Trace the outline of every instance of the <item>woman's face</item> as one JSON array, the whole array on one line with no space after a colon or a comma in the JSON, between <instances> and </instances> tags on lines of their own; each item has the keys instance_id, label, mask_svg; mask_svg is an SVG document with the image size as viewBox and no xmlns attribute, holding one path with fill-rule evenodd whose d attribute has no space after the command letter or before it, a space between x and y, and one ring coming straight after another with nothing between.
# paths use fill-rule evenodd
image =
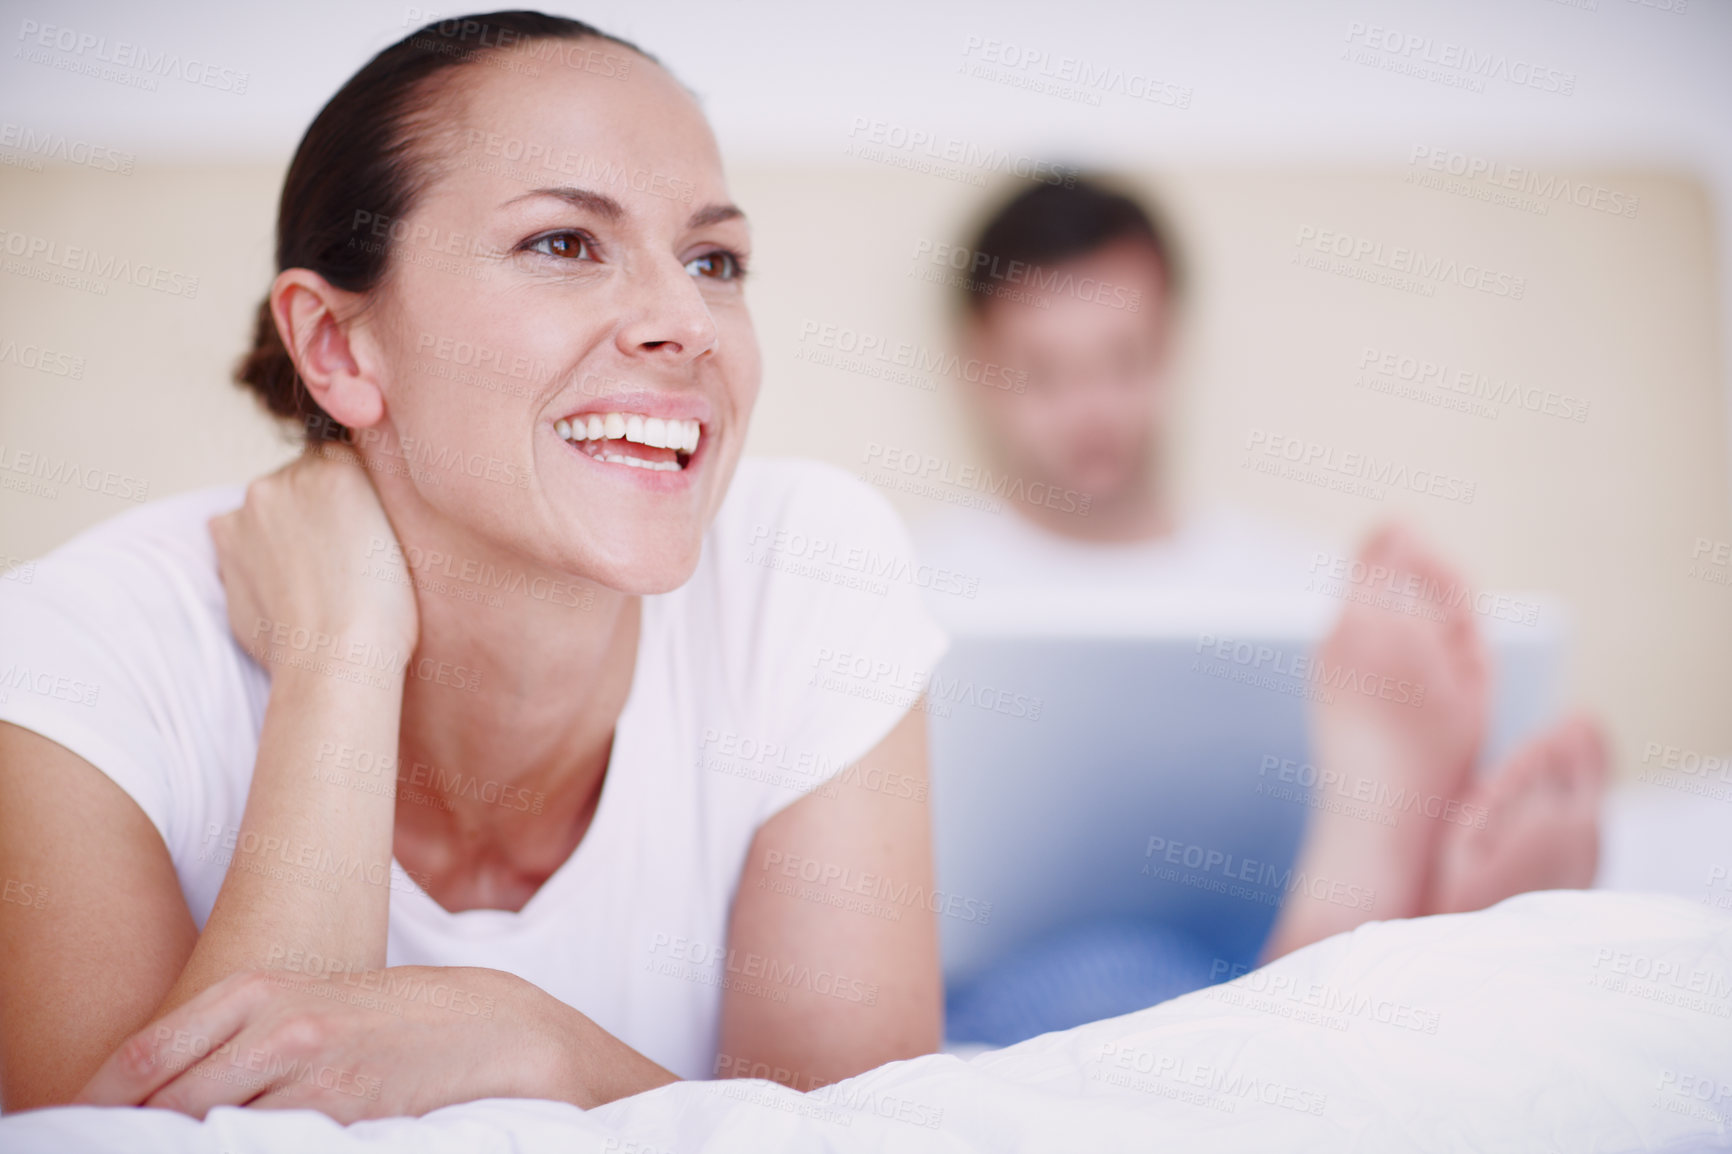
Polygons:
<instances>
[{"instance_id":1,"label":"woman's face","mask_svg":"<svg viewBox=\"0 0 1732 1154\"><path fill-rule=\"evenodd\" d=\"M747 225L726 194L717 146L694 101L660 67L615 45L584 40L572 52L500 53L448 74L424 148L430 181L403 222L381 222L356 213L356 243L393 243L390 271L363 323L377 351L386 416L358 437L399 529L439 520L481 546L631 593L663 592L685 582L736 465L760 382L760 359L740 280L749 242Z\"/></svg>"}]
</instances>

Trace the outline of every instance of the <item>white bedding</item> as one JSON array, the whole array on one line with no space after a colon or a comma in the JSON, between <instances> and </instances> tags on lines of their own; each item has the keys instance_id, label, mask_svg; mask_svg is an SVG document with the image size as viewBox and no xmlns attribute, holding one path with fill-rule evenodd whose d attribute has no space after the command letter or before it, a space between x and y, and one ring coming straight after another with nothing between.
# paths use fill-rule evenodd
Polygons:
<instances>
[{"instance_id":1,"label":"white bedding","mask_svg":"<svg viewBox=\"0 0 1732 1154\"><path fill-rule=\"evenodd\" d=\"M799 1150L1010 1151L1668 1151L1732 1150L1732 918L1681 898L1604 892L1529 894L1480 913L1366 925L1235 980L1146 1010L963 1060L942 1054L894 1064L804 1096L766 1082L679 1083L587 1112L553 1102L496 1099L450 1107L425 1116L340 1126L315 1113L220 1109L203 1123L160 1111L65 1108L0 1118L0 1151L273 1151L452 1151L658 1152Z\"/></svg>"}]
</instances>

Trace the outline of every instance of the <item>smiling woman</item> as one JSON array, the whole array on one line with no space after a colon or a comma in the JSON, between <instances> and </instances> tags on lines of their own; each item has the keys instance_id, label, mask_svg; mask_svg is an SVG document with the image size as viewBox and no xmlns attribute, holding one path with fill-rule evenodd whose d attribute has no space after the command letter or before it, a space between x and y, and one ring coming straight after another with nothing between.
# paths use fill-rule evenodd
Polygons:
<instances>
[{"instance_id":1,"label":"smiling woman","mask_svg":"<svg viewBox=\"0 0 1732 1154\"><path fill-rule=\"evenodd\" d=\"M854 545L886 556L911 554L889 505L841 472L802 462L740 462L761 368L743 290L750 231L725 190L715 141L690 95L650 57L579 22L515 11L432 24L377 55L319 113L294 156L280 203L278 266L238 379L309 442L299 461L246 487L160 501L84 533L0 593L0 625L16 663L91 688L77 695L17 693L0 702L0 874L45 888L52 900L0 907L0 1093L8 1110L72 1101L163 1106L201 1116L217 1104L318 1108L346 1121L495 1096L560 1098L587 1107L676 1079L775 1070L806 1088L936 1048L941 1024L936 932L924 900L884 917L832 881L876 877L900 894L932 891L925 804L863 784L891 777L925 783L921 683L946 644L910 588L862 590L781 569L763 542L846 527Z\"/></svg>"}]
</instances>

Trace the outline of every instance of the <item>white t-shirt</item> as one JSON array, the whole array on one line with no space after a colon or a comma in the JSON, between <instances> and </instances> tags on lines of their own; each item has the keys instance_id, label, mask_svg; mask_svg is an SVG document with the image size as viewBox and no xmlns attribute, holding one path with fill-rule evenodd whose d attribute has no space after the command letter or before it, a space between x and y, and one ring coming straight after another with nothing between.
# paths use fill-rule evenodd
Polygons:
<instances>
[{"instance_id":1,"label":"white t-shirt","mask_svg":"<svg viewBox=\"0 0 1732 1154\"><path fill-rule=\"evenodd\" d=\"M706 538L695 574L677 591L644 598L636 667L593 822L577 849L520 910L446 911L392 862L388 964L491 967L515 973L585 1013L623 1041L683 1077L712 1077L723 986L806 985L827 996L863 1001L867 988L852 976L766 966L727 951L727 920L750 842L761 823L871 750L904 714L947 644L912 583L861 583L844 567L789 566L785 542L819 534L883 555L911 555L907 533L884 498L837 469L811 462L744 460ZM165 839L192 915L202 928L224 877L253 771L270 678L232 638L206 520L240 504L241 488L199 491L144 506L82 534L27 570L30 580L0 581L0 718L58 742L110 776L135 800ZM516 809L534 804L528 795L487 786L484 772L468 779Z\"/></svg>"},{"instance_id":2,"label":"white t-shirt","mask_svg":"<svg viewBox=\"0 0 1732 1154\"><path fill-rule=\"evenodd\" d=\"M1183 518L1174 532L1157 540L1122 543L1089 542L1056 534L1008 508L996 514L947 506L912 525L923 561L948 575L951 586L964 585L984 593L1048 588L1073 592L1151 590L1197 594L1240 593L1300 597L1312 590L1314 553L1292 534L1235 512L1217 508ZM940 608L955 599L934 597L931 604Z\"/></svg>"}]
</instances>

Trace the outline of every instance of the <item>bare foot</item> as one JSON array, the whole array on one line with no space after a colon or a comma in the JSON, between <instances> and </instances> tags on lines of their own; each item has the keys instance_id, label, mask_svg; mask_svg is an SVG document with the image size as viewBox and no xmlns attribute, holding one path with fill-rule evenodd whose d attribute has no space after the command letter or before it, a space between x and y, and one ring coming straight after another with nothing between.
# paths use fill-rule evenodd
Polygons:
<instances>
[{"instance_id":1,"label":"bare foot","mask_svg":"<svg viewBox=\"0 0 1732 1154\"><path fill-rule=\"evenodd\" d=\"M1606 780L1607 752L1603 730L1591 716L1577 714L1522 745L1464 797L1462 812L1441 841L1425 913L1451 913L1483 909L1517 893L1550 889L1583 888L1591 884L1598 861L1600 805Z\"/></svg>"},{"instance_id":2,"label":"bare foot","mask_svg":"<svg viewBox=\"0 0 1732 1154\"><path fill-rule=\"evenodd\" d=\"M1375 893L1369 907L1330 902L1291 888L1264 955L1271 958L1374 918L1402 918L1422 913L1444 825L1445 804L1467 789L1487 724L1488 666L1464 581L1405 529L1386 526L1371 537L1358 556L1367 579L1355 582L1337 625L1318 650L1320 686L1331 698L1313 705L1313 746L1319 770L1330 778L1332 795L1319 797L1297 868L1308 888L1324 895L1340 884Z\"/></svg>"}]
</instances>

